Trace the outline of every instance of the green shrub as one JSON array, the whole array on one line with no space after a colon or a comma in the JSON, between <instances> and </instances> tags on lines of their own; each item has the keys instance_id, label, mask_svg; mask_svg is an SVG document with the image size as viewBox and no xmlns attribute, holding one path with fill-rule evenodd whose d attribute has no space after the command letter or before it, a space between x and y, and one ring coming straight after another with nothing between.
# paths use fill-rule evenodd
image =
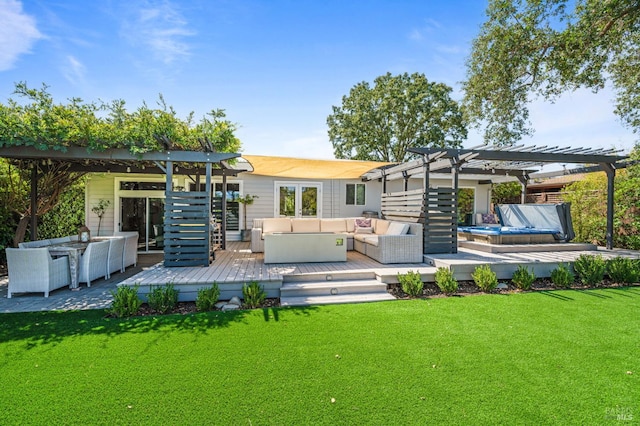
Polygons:
<instances>
[{"instance_id":1,"label":"green shrub","mask_svg":"<svg viewBox=\"0 0 640 426\"><path fill-rule=\"evenodd\" d=\"M243 285L242 292L244 301L244 305L249 308L256 308L262 306L266 298L266 293L264 290L263 286L259 285L257 281L253 281L248 286L246 283Z\"/></svg>"},{"instance_id":2,"label":"green shrub","mask_svg":"<svg viewBox=\"0 0 640 426\"><path fill-rule=\"evenodd\" d=\"M472 275L472 277L475 283L481 290L485 292L489 292L493 290L497 287L498 283L497 277L488 264L487 264L476 267Z\"/></svg>"},{"instance_id":3,"label":"green shrub","mask_svg":"<svg viewBox=\"0 0 640 426\"><path fill-rule=\"evenodd\" d=\"M407 273L403 274L397 274L397 277L400 283L403 292L407 294L412 297L417 297L422 295L424 284L421 277L419 271L414 272L410 269Z\"/></svg>"},{"instance_id":4,"label":"green shrub","mask_svg":"<svg viewBox=\"0 0 640 426\"><path fill-rule=\"evenodd\" d=\"M219 301L220 291L218 285L214 282L212 286L205 288L201 288L198 290L197 297L195 303L198 311L210 311L214 309L215 305Z\"/></svg>"},{"instance_id":5,"label":"green shrub","mask_svg":"<svg viewBox=\"0 0 640 426\"><path fill-rule=\"evenodd\" d=\"M134 315L137 313L142 303L138 296L138 285L133 286L121 286L117 288L117 291L110 291L114 299L111 308L107 309L108 313L117 317L126 317Z\"/></svg>"},{"instance_id":6,"label":"green shrub","mask_svg":"<svg viewBox=\"0 0 640 426\"><path fill-rule=\"evenodd\" d=\"M639 277L635 262L631 259L618 256L607 260L606 265L607 273L614 283L633 283L637 282Z\"/></svg>"},{"instance_id":7,"label":"green shrub","mask_svg":"<svg viewBox=\"0 0 640 426\"><path fill-rule=\"evenodd\" d=\"M575 261L573 266L576 273L581 282L587 285L593 285L597 286L602 283L606 270L606 263L601 255L595 255L581 254Z\"/></svg>"},{"instance_id":8,"label":"green shrub","mask_svg":"<svg viewBox=\"0 0 640 426\"><path fill-rule=\"evenodd\" d=\"M172 283L168 283L164 286L152 287L150 293L147 295L149 307L154 311L163 314L165 314L171 311L177 306L179 290L175 289Z\"/></svg>"},{"instance_id":9,"label":"green shrub","mask_svg":"<svg viewBox=\"0 0 640 426\"><path fill-rule=\"evenodd\" d=\"M514 273L512 278L512 282L516 285L516 287L522 290L529 290L536 278L535 273L531 270L523 265L519 265L517 269Z\"/></svg>"},{"instance_id":10,"label":"green shrub","mask_svg":"<svg viewBox=\"0 0 640 426\"><path fill-rule=\"evenodd\" d=\"M564 264L559 264L558 267L551 272L551 280L555 286L562 288L569 288L574 283L575 279L574 275L568 266Z\"/></svg>"},{"instance_id":11,"label":"green shrub","mask_svg":"<svg viewBox=\"0 0 640 426\"><path fill-rule=\"evenodd\" d=\"M436 284L442 292L448 295L453 294L458 290L458 281L454 277L454 270L443 267L439 267L436 271L435 276L435 280Z\"/></svg>"}]
</instances>

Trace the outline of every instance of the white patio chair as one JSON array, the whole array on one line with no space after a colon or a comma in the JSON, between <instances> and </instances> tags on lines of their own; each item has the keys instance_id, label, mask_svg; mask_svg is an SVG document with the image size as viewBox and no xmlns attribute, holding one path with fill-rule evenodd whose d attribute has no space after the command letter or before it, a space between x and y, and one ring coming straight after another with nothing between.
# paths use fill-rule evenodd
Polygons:
<instances>
[{"instance_id":1,"label":"white patio chair","mask_svg":"<svg viewBox=\"0 0 640 426\"><path fill-rule=\"evenodd\" d=\"M124 268L125 268L131 265L137 266L138 246L138 241L139 235L137 231L120 231L113 234L116 236L120 236L125 237L124 258Z\"/></svg>"},{"instance_id":2,"label":"white patio chair","mask_svg":"<svg viewBox=\"0 0 640 426\"><path fill-rule=\"evenodd\" d=\"M104 240L109 241L108 263L107 270L107 278L110 278L110 274L117 271L124 272L124 257L125 237L113 236L106 237L99 237L93 238L98 241Z\"/></svg>"},{"instance_id":3,"label":"white patio chair","mask_svg":"<svg viewBox=\"0 0 640 426\"><path fill-rule=\"evenodd\" d=\"M101 277L107 279L108 275L107 271L109 248L110 242L106 240L89 243L85 251L80 258L79 265L79 283L86 282L89 288L91 284L91 281Z\"/></svg>"},{"instance_id":4,"label":"white patio chair","mask_svg":"<svg viewBox=\"0 0 640 426\"><path fill-rule=\"evenodd\" d=\"M47 248L7 248L6 251L9 279L7 297L11 298L13 293L32 292L43 292L45 297L49 297L49 292L55 289L70 285L70 274L68 257L52 258Z\"/></svg>"}]
</instances>

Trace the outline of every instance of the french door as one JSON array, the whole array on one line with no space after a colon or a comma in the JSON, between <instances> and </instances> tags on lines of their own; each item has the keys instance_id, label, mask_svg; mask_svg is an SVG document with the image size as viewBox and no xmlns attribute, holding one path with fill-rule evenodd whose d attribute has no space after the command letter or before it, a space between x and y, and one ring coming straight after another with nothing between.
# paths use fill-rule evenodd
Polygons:
<instances>
[{"instance_id":1,"label":"french door","mask_svg":"<svg viewBox=\"0 0 640 426\"><path fill-rule=\"evenodd\" d=\"M321 217L321 191L322 187L320 183L276 182L275 197L276 202L275 213L275 217Z\"/></svg>"},{"instance_id":2,"label":"french door","mask_svg":"<svg viewBox=\"0 0 640 426\"><path fill-rule=\"evenodd\" d=\"M165 203L163 198L143 197L122 197L120 200L121 213L120 228L123 231L138 231L139 235L138 246L138 250L143 251L158 250L162 250L164 246L164 230L163 226L164 222L164 207Z\"/></svg>"}]
</instances>

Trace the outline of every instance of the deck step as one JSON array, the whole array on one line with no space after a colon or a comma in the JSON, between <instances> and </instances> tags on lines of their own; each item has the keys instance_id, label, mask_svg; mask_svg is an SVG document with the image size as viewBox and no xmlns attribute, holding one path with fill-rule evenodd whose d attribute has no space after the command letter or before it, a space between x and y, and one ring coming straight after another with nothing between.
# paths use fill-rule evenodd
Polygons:
<instances>
[{"instance_id":1,"label":"deck step","mask_svg":"<svg viewBox=\"0 0 640 426\"><path fill-rule=\"evenodd\" d=\"M309 276L299 276L300 281L292 282L284 282L280 290L280 300L281 306L306 306L320 304L333 304L356 303L390 300L396 299L387 292L387 285L369 277L365 279L343 279L338 281L328 280L311 281Z\"/></svg>"},{"instance_id":2,"label":"deck step","mask_svg":"<svg viewBox=\"0 0 640 426\"><path fill-rule=\"evenodd\" d=\"M325 271L323 272L315 272L300 274L289 274L283 275L283 283L289 283L312 282L312 283L325 282L351 281L356 280L376 280L376 273L371 271Z\"/></svg>"},{"instance_id":3,"label":"deck step","mask_svg":"<svg viewBox=\"0 0 640 426\"><path fill-rule=\"evenodd\" d=\"M381 283L376 280L351 280L347 281L334 281L310 282L284 283L280 289L281 297L316 296L324 296L346 294L358 294L369 293L386 292L387 288L386 284Z\"/></svg>"},{"instance_id":4,"label":"deck step","mask_svg":"<svg viewBox=\"0 0 640 426\"><path fill-rule=\"evenodd\" d=\"M369 293L332 295L328 296L286 297L281 297L280 306L307 306L314 305L337 304L375 302L393 300L395 300L395 297L385 291L384 293Z\"/></svg>"}]
</instances>

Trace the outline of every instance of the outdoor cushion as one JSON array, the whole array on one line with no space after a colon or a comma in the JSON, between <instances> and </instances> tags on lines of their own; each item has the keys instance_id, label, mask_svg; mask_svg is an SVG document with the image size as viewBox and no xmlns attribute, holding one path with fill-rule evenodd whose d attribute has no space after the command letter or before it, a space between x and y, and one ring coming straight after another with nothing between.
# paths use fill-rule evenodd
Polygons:
<instances>
[{"instance_id":1,"label":"outdoor cushion","mask_svg":"<svg viewBox=\"0 0 640 426\"><path fill-rule=\"evenodd\" d=\"M361 242L369 244L374 246L378 246L378 235L372 234L365 235L356 233L356 235L354 235L354 239Z\"/></svg>"},{"instance_id":2,"label":"outdoor cushion","mask_svg":"<svg viewBox=\"0 0 640 426\"><path fill-rule=\"evenodd\" d=\"M291 218L268 218L263 220L263 233L274 232L291 232Z\"/></svg>"},{"instance_id":3,"label":"outdoor cushion","mask_svg":"<svg viewBox=\"0 0 640 426\"><path fill-rule=\"evenodd\" d=\"M373 223L374 225L374 233L380 235L382 235L386 233L390 223L389 221L385 220L376 219Z\"/></svg>"},{"instance_id":4,"label":"outdoor cushion","mask_svg":"<svg viewBox=\"0 0 640 426\"><path fill-rule=\"evenodd\" d=\"M409 225L407 224L402 223L398 222L391 222L389 225L385 234L388 235L402 235L406 234L409 228Z\"/></svg>"},{"instance_id":5,"label":"outdoor cushion","mask_svg":"<svg viewBox=\"0 0 640 426\"><path fill-rule=\"evenodd\" d=\"M355 232L355 234L372 234L373 232L373 228L371 227L356 227Z\"/></svg>"},{"instance_id":6,"label":"outdoor cushion","mask_svg":"<svg viewBox=\"0 0 640 426\"><path fill-rule=\"evenodd\" d=\"M346 231L349 232L355 232L355 223L356 219L354 218L347 218L346 221Z\"/></svg>"},{"instance_id":7,"label":"outdoor cushion","mask_svg":"<svg viewBox=\"0 0 640 426\"><path fill-rule=\"evenodd\" d=\"M347 228L346 227L346 223L345 219L322 219L320 222L320 228L321 232L346 232Z\"/></svg>"},{"instance_id":8,"label":"outdoor cushion","mask_svg":"<svg viewBox=\"0 0 640 426\"><path fill-rule=\"evenodd\" d=\"M292 232L296 233L315 232L320 232L320 219L292 219L291 222Z\"/></svg>"}]
</instances>

